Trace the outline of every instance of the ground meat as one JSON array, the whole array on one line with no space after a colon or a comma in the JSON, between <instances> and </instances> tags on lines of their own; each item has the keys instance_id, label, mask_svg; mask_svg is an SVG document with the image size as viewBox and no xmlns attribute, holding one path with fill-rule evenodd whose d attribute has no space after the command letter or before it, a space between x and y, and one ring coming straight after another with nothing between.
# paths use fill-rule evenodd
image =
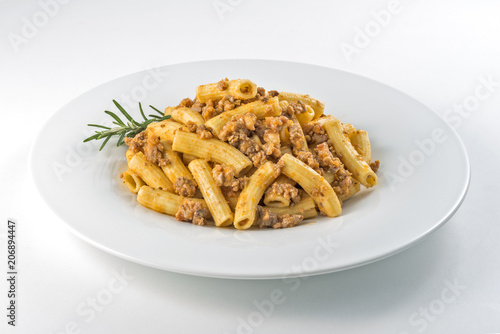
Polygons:
<instances>
[{"instance_id":1,"label":"ground meat","mask_svg":"<svg viewBox=\"0 0 500 334\"><path fill-rule=\"evenodd\" d=\"M321 125L308 123L303 127L303 131L307 142L313 145L322 143L328 141L328 135L327 135L325 130Z\"/></svg>"},{"instance_id":2,"label":"ground meat","mask_svg":"<svg viewBox=\"0 0 500 334\"><path fill-rule=\"evenodd\" d=\"M213 138L213 134L207 129L205 125L198 125L195 123L191 121L189 121L187 125L188 130L193 133L197 133L200 137L202 139L209 139Z\"/></svg>"},{"instance_id":3,"label":"ground meat","mask_svg":"<svg viewBox=\"0 0 500 334\"><path fill-rule=\"evenodd\" d=\"M199 113L203 112L202 111L202 108L206 105L203 103L201 103L197 101L196 102L195 101L191 107L191 109Z\"/></svg>"},{"instance_id":4,"label":"ground meat","mask_svg":"<svg viewBox=\"0 0 500 334\"><path fill-rule=\"evenodd\" d=\"M230 166L215 164L212 170L212 175L216 184L221 187L229 188L233 192L237 192L241 190L245 187L248 182L248 177L235 178L234 170Z\"/></svg>"},{"instance_id":5,"label":"ground meat","mask_svg":"<svg viewBox=\"0 0 500 334\"><path fill-rule=\"evenodd\" d=\"M125 142L129 147L134 154L138 152L143 152L145 156L146 160L150 162L159 166L165 166L171 162L168 159L164 157L164 147L160 142L159 138L154 136L148 137L145 131L143 131L135 136L133 139L129 138L125 138Z\"/></svg>"},{"instance_id":6,"label":"ground meat","mask_svg":"<svg viewBox=\"0 0 500 334\"><path fill-rule=\"evenodd\" d=\"M255 142L248 138L240 141L240 144L238 148L240 151L251 159L254 166L259 167L264 164L267 160L266 154L260 146Z\"/></svg>"},{"instance_id":7,"label":"ground meat","mask_svg":"<svg viewBox=\"0 0 500 334\"><path fill-rule=\"evenodd\" d=\"M174 185L175 190L178 195L185 197L194 197L196 193L196 184L193 180L183 177L178 177L175 182Z\"/></svg>"},{"instance_id":8,"label":"ground meat","mask_svg":"<svg viewBox=\"0 0 500 334\"><path fill-rule=\"evenodd\" d=\"M125 140L126 145L128 145L131 150L134 154L138 152L142 152L144 147L147 143L147 136L145 131L142 131L133 138L126 137Z\"/></svg>"},{"instance_id":9,"label":"ground meat","mask_svg":"<svg viewBox=\"0 0 500 334\"><path fill-rule=\"evenodd\" d=\"M349 188L352 182L352 174L343 166L345 165L341 165L341 167L334 175L334 180L331 184L335 192L339 195L345 195L349 192Z\"/></svg>"},{"instance_id":10,"label":"ground meat","mask_svg":"<svg viewBox=\"0 0 500 334\"><path fill-rule=\"evenodd\" d=\"M189 199L185 199L177 212L175 218L180 221L184 221L188 222L190 221L196 225L205 225L207 221L208 214L208 210L204 208L200 202L194 201Z\"/></svg>"},{"instance_id":11,"label":"ground meat","mask_svg":"<svg viewBox=\"0 0 500 334\"><path fill-rule=\"evenodd\" d=\"M327 193L328 187L325 185L323 184L316 188L311 191L311 196L325 196L326 191Z\"/></svg>"},{"instance_id":12,"label":"ground meat","mask_svg":"<svg viewBox=\"0 0 500 334\"><path fill-rule=\"evenodd\" d=\"M190 108L193 104L193 102L190 98L187 98L183 99L177 107L178 108L182 107L186 107Z\"/></svg>"},{"instance_id":13,"label":"ground meat","mask_svg":"<svg viewBox=\"0 0 500 334\"><path fill-rule=\"evenodd\" d=\"M196 133L197 128L197 124L191 121L188 121L187 127L189 132L194 133Z\"/></svg>"},{"instance_id":14,"label":"ground meat","mask_svg":"<svg viewBox=\"0 0 500 334\"><path fill-rule=\"evenodd\" d=\"M274 165L273 167L274 171L274 175L276 179L281 173L281 171L285 164L284 163L281 159L275 164Z\"/></svg>"},{"instance_id":15,"label":"ground meat","mask_svg":"<svg viewBox=\"0 0 500 334\"><path fill-rule=\"evenodd\" d=\"M290 106L293 110L293 113L296 114L304 113L306 110L305 104L300 100L296 101L298 102L292 102L291 101Z\"/></svg>"},{"instance_id":16,"label":"ground meat","mask_svg":"<svg viewBox=\"0 0 500 334\"><path fill-rule=\"evenodd\" d=\"M262 140L263 140L265 132L267 128L265 122L264 122L260 120L256 120L255 125L254 124L255 128L254 133Z\"/></svg>"},{"instance_id":17,"label":"ground meat","mask_svg":"<svg viewBox=\"0 0 500 334\"><path fill-rule=\"evenodd\" d=\"M333 172L333 173L337 172L340 168L342 163L338 157L334 157L327 143L325 142L318 145L315 149L318 158L319 164L324 170L329 170Z\"/></svg>"},{"instance_id":18,"label":"ground meat","mask_svg":"<svg viewBox=\"0 0 500 334\"><path fill-rule=\"evenodd\" d=\"M283 116L277 117L265 117L265 128L261 122L258 126L264 128L264 132L263 139L265 143L263 149L266 155L274 158L278 158L281 156L281 152L280 148L281 146L280 137L279 133L284 125L288 125L291 121L287 118Z\"/></svg>"},{"instance_id":19,"label":"ground meat","mask_svg":"<svg viewBox=\"0 0 500 334\"><path fill-rule=\"evenodd\" d=\"M285 197L287 200L291 200L294 204L300 202L301 198L299 191L297 188L288 183L274 183L266 190L265 194L268 195L276 195Z\"/></svg>"},{"instance_id":20,"label":"ground meat","mask_svg":"<svg viewBox=\"0 0 500 334\"><path fill-rule=\"evenodd\" d=\"M296 215L298 214L292 215L287 214L279 216L278 215L279 222L273 225L272 227L276 229L281 228L287 228L296 226L299 223L303 220L303 216L301 215Z\"/></svg>"},{"instance_id":21,"label":"ground meat","mask_svg":"<svg viewBox=\"0 0 500 334\"><path fill-rule=\"evenodd\" d=\"M254 166L258 167L267 161L266 155L262 148L254 141L249 138L253 130L255 130L255 125L257 118L255 114L251 113L245 113L245 114L233 116L229 122L224 125L219 135L219 139L227 142L238 149L252 160Z\"/></svg>"},{"instance_id":22,"label":"ground meat","mask_svg":"<svg viewBox=\"0 0 500 334\"><path fill-rule=\"evenodd\" d=\"M303 136L303 132L299 122L295 122L289 127L290 141L295 150L300 151L298 152L305 150L306 148L304 144Z\"/></svg>"},{"instance_id":23,"label":"ground meat","mask_svg":"<svg viewBox=\"0 0 500 334\"><path fill-rule=\"evenodd\" d=\"M324 173L323 169L319 167L319 163L312 153L308 151L302 151L298 153L297 158L303 162L317 172L318 174L323 175Z\"/></svg>"},{"instance_id":24,"label":"ground meat","mask_svg":"<svg viewBox=\"0 0 500 334\"><path fill-rule=\"evenodd\" d=\"M378 171L380 164L381 163L377 160L375 161L371 163L370 162L370 166L373 171L374 172L376 173Z\"/></svg>"},{"instance_id":25,"label":"ground meat","mask_svg":"<svg viewBox=\"0 0 500 334\"><path fill-rule=\"evenodd\" d=\"M294 110L291 106L289 102L285 101L280 101L280 107L282 112L282 116L283 115L291 116L294 115Z\"/></svg>"},{"instance_id":26,"label":"ground meat","mask_svg":"<svg viewBox=\"0 0 500 334\"><path fill-rule=\"evenodd\" d=\"M283 116L279 116L277 117L266 117L265 120L266 126L272 130L275 131L279 132L285 124L286 125L290 125L291 121L287 117Z\"/></svg>"},{"instance_id":27,"label":"ground meat","mask_svg":"<svg viewBox=\"0 0 500 334\"><path fill-rule=\"evenodd\" d=\"M148 137L147 144L144 149L144 153L147 160L154 164L161 166L165 166L170 163L169 159L164 157L164 149L163 145L159 142L159 137Z\"/></svg>"},{"instance_id":28,"label":"ground meat","mask_svg":"<svg viewBox=\"0 0 500 334\"><path fill-rule=\"evenodd\" d=\"M274 97L280 95L278 94L280 93L275 90L270 90L269 92L268 90L268 94L270 97Z\"/></svg>"},{"instance_id":29,"label":"ground meat","mask_svg":"<svg viewBox=\"0 0 500 334\"><path fill-rule=\"evenodd\" d=\"M231 110L235 108L237 104L237 100L232 96L228 95L226 95L216 103L216 108L215 108L218 113L225 111Z\"/></svg>"},{"instance_id":30,"label":"ground meat","mask_svg":"<svg viewBox=\"0 0 500 334\"><path fill-rule=\"evenodd\" d=\"M222 80L218 82L217 87L218 89L223 91L227 89L228 86L227 81L227 77L226 80Z\"/></svg>"},{"instance_id":31,"label":"ground meat","mask_svg":"<svg viewBox=\"0 0 500 334\"><path fill-rule=\"evenodd\" d=\"M229 142L232 146L238 146L240 139L248 138L250 130L255 130L255 123L257 120L257 116L252 113L247 113L239 115L234 115L229 122L226 123L222 129L219 135L219 139Z\"/></svg>"},{"instance_id":32,"label":"ground meat","mask_svg":"<svg viewBox=\"0 0 500 334\"><path fill-rule=\"evenodd\" d=\"M227 186L225 187L231 186L231 184L235 176L235 174L233 168L229 166L217 164L215 164L212 170L212 175L217 186Z\"/></svg>"},{"instance_id":33,"label":"ground meat","mask_svg":"<svg viewBox=\"0 0 500 334\"><path fill-rule=\"evenodd\" d=\"M266 129L264 136L265 145L264 143L263 148L263 149L265 153L267 156L271 156L275 158L279 158L281 156L280 143L280 137L278 132L270 129Z\"/></svg>"},{"instance_id":34,"label":"ground meat","mask_svg":"<svg viewBox=\"0 0 500 334\"><path fill-rule=\"evenodd\" d=\"M255 224L261 228L267 227L271 227L276 229L281 228L293 227L298 223L302 221L303 217L302 215L294 215L292 216L288 214L283 215L279 216L266 209L261 206L257 206L257 213L256 220Z\"/></svg>"},{"instance_id":35,"label":"ground meat","mask_svg":"<svg viewBox=\"0 0 500 334\"><path fill-rule=\"evenodd\" d=\"M279 222L278 217L277 215L266 209L261 206L258 206L257 209L256 222L255 220L256 225L260 227L260 228L267 227L271 227Z\"/></svg>"},{"instance_id":36,"label":"ground meat","mask_svg":"<svg viewBox=\"0 0 500 334\"><path fill-rule=\"evenodd\" d=\"M207 121L212 118L218 115L219 113L214 107L214 101L211 99L209 99L206 103L204 107L202 107L202 116L204 117L205 121Z\"/></svg>"},{"instance_id":37,"label":"ground meat","mask_svg":"<svg viewBox=\"0 0 500 334\"><path fill-rule=\"evenodd\" d=\"M257 95L260 96L265 96L265 89L262 87L258 87L257 90Z\"/></svg>"},{"instance_id":38,"label":"ground meat","mask_svg":"<svg viewBox=\"0 0 500 334\"><path fill-rule=\"evenodd\" d=\"M267 102L269 98L269 97L266 93L265 89L262 87L258 87L256 96L250 99L242 100L242 104L245 104L257 101ZM248 87L246 92L250 91Z\"/></svg>"}]
</instances>

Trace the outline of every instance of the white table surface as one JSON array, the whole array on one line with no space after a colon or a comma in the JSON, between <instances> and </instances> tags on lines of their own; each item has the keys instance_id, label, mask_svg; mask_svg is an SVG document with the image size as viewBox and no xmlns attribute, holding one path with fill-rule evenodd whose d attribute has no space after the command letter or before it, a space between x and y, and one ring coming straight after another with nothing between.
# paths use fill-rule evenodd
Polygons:
<instances>
[{"instance_id":1,"label":"white table surface","mask_svg":"<svg viewBox=\"0 0 500 334\"><path fill-rule=\"evenodd\" d=\"M27 1L2 0L0 4L0 116L3 139L0 163L1 265L6 273L6 233L7 217L18 221L18 294L17 327L6 325L7 289L5 274L0 275L0 333L245 333L500 333L500 211L497 167L500 163L498 131L500 124L500 2L492 0L462 1L367 1L251 1L229 0L168 1L150 0L146 1L116 0L102 2L55 0ZM195 277L161 271L125 261L92 247L71 234L60 219L45 205L33 185L27 162L29 149L40 126L62 106L78 95L100 84L135 71L182 62L220 58L259 58L306 62L350 71L391 85L419 99L442 115L455 106L473 101L477 89L486 92L481 78L494 81L490 95L461 115L451 109L450 119L466 145L471 160L472 176L469 192L461 208L445 226L413 248L384 260L351 270L303 279L295 291L281 280L229 280ZM256 305L269 299L275 288L284 293L284 301L269 312L260 311ZM390 21L380 28L371 13L392 10ZM363 41L356 29L371 29L371 39ZM113 279L118 271L134 277L122 282ZM348 44L358 49L349 58L342 50ZM95 299L99 300L93 312L90 305ZM39 25L29 30L30 21Z\"/></svg>"}]
</instances>

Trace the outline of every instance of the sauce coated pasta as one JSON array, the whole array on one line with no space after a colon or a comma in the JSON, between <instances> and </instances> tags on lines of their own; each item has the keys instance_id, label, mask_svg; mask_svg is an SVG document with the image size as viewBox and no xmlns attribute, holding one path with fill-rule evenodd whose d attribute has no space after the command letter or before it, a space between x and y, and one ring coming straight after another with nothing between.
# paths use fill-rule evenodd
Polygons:
<instances>
[{"instance_id":1,"label":"sauce coated pasta","mask_svg":"<svg viewBox=\"0 0 500 334\"><path fill-rule=\"evenodd\" d=\"M233 226L237 229L260 228L283 228L296 226L306 219L316 217L319 213L334 218L342 213L342 203L360 191L361 186L369 188L376 185L379 161L372 161L370 142L367 133L324 113L324 103L308 95L271 90L267 91L249 80L225 80L219 82L197 86L195 99L186 98L176 106L167 107L164 112L171 118L149 124L145 130L130 138L126 138L128 170L122 174L123 181L136 196L140 205L197 225Z\"/></svg>"}]
</instances>

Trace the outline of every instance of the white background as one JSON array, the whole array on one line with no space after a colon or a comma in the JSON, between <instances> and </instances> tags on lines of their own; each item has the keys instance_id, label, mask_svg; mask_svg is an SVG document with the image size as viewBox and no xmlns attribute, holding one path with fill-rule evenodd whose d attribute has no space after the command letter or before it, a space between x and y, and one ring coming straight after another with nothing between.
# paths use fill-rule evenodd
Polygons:
<instances>
[{"instance_id":1,"label":"white background","mask_svg":"<svg viewBox=\"0 0 500 334\"><path fill-rule=\"evenodd\" d=\"M3 138L0 164L1 262L6 262L6 221L9 216L18 221L18 316L16 329L6 325L7 286L4 274L0 275L0 331L11 333L238 333L321 333L500 333L500 218L498 186L500 106L500 2L492 0L459 1L401 0L395 8L387 1L261 1L213 0L183 1L72 1L54 6L55 1L42 0L51 16L47 15L38 1L0 1L0 127ZM472 179L468 195L459 211L445 226L413 248L385 260L352 270L303 279L293 292L279 280L256 281L212 279L169 273L130 263L96 249L73 236L42 201L32 183L27 161L29 149L40 126L62 106L78 95L98 85L126 74L158 66L190 61L223 58L258 58L306 62L350 71L391 85L419 99L442 115L448 112L469 153L472 167ZM260 318L256 304L269 299L274 288L285 292L285 301ZM473 105L481 79L496 81L488 97ZM115 271L133 276L120 291L109 294ZM112 296L92 317L86 304L95 297ZM381 28L372 13L390 9L394 12ZM470 103L462 116L450 109L465 102ZM357 30L371 29L369 40L362 41ZM358 49L349 57L342 50L348 44ZM454 293L448 287L451 283L460 286ZM242 320L255 326L242 328ZM26 27L31 23L37 24L33 30Z\"/></svg>"}]
</instances>

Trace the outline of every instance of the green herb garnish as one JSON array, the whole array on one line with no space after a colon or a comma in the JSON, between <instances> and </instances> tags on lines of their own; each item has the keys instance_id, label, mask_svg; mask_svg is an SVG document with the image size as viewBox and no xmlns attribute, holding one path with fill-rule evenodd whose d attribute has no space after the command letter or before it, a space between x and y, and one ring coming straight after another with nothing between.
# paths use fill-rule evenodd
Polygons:
<instances>
[{"instance_id":1,"label":"green herb garnish","mask_svg":"<svg viewBox=\"0 0 500 334\"><path fill-rule=\"evenodd\" d=\"M156 108L150 105L150 107L162 116L154 114L147 115L151 118L147 118L143 111L141 103L139 103L140 112L144 121L141 123L134 120L117 101L113 100L115 105L128 121L129 122L123 122L115 113L106 110L105 113L111 116L114 120L112 123L118 126L111 128L106 126L95 124L88 124L88 126L105 129L101 131L95 131L95 134L85 139L84 143L93 140L99 140L104 139L99 151L103 149L112 136L119 136L116 147L122 145L125 141L125 137L133 138L139 133L145 130L148 125L154 122L162 121L170 118L170 115L164 116L162 112Z\"/></svg>"}]
</instances>

